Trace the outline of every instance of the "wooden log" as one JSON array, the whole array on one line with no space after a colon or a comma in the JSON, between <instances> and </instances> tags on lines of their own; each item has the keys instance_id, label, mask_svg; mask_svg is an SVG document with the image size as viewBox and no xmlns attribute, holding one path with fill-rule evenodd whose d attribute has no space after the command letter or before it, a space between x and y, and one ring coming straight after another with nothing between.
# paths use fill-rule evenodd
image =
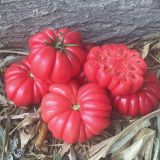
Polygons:
<instances>
[{"instance_id":1,"label":"wooden log","mask_svg":"<svg viewBox=\"0 0 160 160\"><path fill-rule=\"evenodd\" d=\"M151 33L160 32L160 0L33 0L0 0L0 47L7 48L7 47L18 48L27 48L28 44L27 43L29 36L40 30L47 27L53 28L68 27L80 31L86 43L93 43L116 42L129 42L140 37Z\"/></svg>"}]
</instances>

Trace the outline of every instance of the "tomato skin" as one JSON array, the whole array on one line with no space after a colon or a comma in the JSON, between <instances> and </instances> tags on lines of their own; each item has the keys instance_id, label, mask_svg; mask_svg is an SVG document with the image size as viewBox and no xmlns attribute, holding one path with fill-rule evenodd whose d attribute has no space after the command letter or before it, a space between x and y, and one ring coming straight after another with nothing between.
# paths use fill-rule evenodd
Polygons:
<instances>
[{"instance_id":1,"label":"tomato skin","mask_svg":"<svg viewBox=\"0 0 160 160\"><path fill-rule=\"evenodd\" d=\"M158 94L160 89L160 83L159 81L153 73L149 72L147 72L144 79L144 83L141 89L135 93L129 94L122 96L114 96L112 95L113 102L116 110L125 115L135 117L133 116L141 115L145 115L151 112L156 109L157 106L160 101L160 94Z\"/></svg>"},{"instance_id":2,"label":"tomato skin","mask_svg":"<svg viewBox=\"0 0 160 160\"><path fill-rule=\"evenodd\" d=\"M147 70L147 66L145 62L140 56L138 52L132 49L127 48L127 46L123 44L109 44L111 45L104 44L106 45L92 47L89 52L87 56L87 60L84 66L84 71L89 80L93 82L98 82L98 83L101 87L105 87L109 89L114 95L125 95L129 93L134 93L140 89L143 84L144 79L143 77Z\"/></svg>"},{"instance_id":3,"label":"tomato skin","mask_svg":"<svg viewBox=\"0 0 160 160\"><path fill-rule=\"evenodd\" d=\"M28 108L31 103L36 104L38 104L41 100L44 95L49 92L48 91L49 86L48 82L43 81L37 78L31 74L30 68L30 64L28 58L29 57L25 57L21 62L11 64L5 73L5 88L6 94L9 100L10 100L18 107L24 106Z\"/></svg>"},{"instance_id":4,"label":"tomato skin","mask_svg":"<svg viewBox=\"0 0 160 160\"><path fill-rule=\"evenodd\" d=\"M89 82L88 79L85 74L83 70L75 77L77 81L80 85L81 86Z\"/></svg>"},{"instance_id":5,"label":"tomato skin","mask_svg":"<svg viewBox=\"0 0 160 160\"><path fill-rule=\"evenodd\" d=\"M86 49L87 55L91 49L96 45L93 44L85 44L84 47L85 51Z\"/></svg>"},{"instance_id":6,"label":"tomato skin","mask_svg":"<svg viewBox=\"0 0 160 160\"><path fill-rule=\"evenodd\" d=\"M46 80L51 79L52 82L60 83L64 83L68 81L79 73L85 61L86 56L86 52L83 47L81 37L79 32L73 31L67 28L57 30L47 29L32 36L29 40L29 45L31 49L30 56L29 54L29 58L31 65L31 70L34 75L39 78L43 80ZM66 46L70 44L73 44L77 46ZM59 40L56 39L57 36ZM61 42L58 41L61 39Z\"/></svg>"},{"instance_id":7,"label":"tomato skin","mask_svg":"<svg viewBox=\"0 0 160 160\"><path fill-rule=\"evenodd\" d=\"M73 80L65 84L52 84L50 87L50 93L49 93L43 97L41 105L41 116L44 122L48 124L49 131L50 130L55 138L62 139L66 142L71 144L77 142L83 142L86 140L91 138L96 135L100 134L103 130L109 126L110 122L110 116L112 108L106 91L95 83L89 83L79 88L79 84ZM80 108L73 108L78 106Z\"/></svg>"},{"instance_id":8,"label":"tomato skin","mask_svg":"<svg viewBox=\"0 0 160 160\"><path fill-rule=\"evenodd\" d=\"M75 77L76 79L80 85L83 85L89 82L89 81L84 72L84 69L82 68L79 74ZM91 48L94 47L94 44L86 44L85 43L84 48L86 52L86 54L88 54Z\"/></svg>"}]
</instances>

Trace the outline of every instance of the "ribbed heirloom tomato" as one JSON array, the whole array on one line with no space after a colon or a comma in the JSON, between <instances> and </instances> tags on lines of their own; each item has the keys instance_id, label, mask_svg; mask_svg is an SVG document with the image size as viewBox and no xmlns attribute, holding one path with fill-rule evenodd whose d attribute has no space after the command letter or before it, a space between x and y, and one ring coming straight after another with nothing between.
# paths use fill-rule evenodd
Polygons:
<instances>
[{"instance_id":1,"label":"ribbed heirloom tomato","mask_svg":"<svg viewBox=\"0 0 160 160\"><path fill-rule=\"evenodd\" d=\"M83 70L75 77L75 78L80 85L83 85L89 82L88 79L85 74Z\"/></svg>"},{"instance_id":2,"label":"ribbed heirloom tomato","mask_svg":"<svg viewBox=\"0 0 160 160\"><path fill-rule=\"evenodd\" d=\"M86 62L84 67L84 71L89 80L94 82L98 82L100 86L105 87L106 87L115 95L124 95L128 93L133 93L140 89L142 85L144 80L143 77L146 72L147 68L147 66L144 60L140 57L139 53L135 50L127 48L127 46L122 44L111 44L109 45L105 45L93 47L90 51L87 57L87 62Z\"/></svg>"},{"instance_id":3,"label":"ribbed heirloom tomato","mask_svg":"<svg viewBox=\"0 0 160 160\"><path fill-rule=\"evenodd\" d=\"M88 82L89 82L87 77L86 76L84 72L84 70L82 67L81 70L79 74L75 77L79 84L82 85L87 83ZM88 44L84 46L86 53L87 54L88 54L90 49L95 45L92 44Z\"/></svg>"},{"instance_id":4,"label":"ribbed heirloom tomato","mask_svg":"<svg viewBox=\"0 0 160 160\"><path fill-rule=\"evenodd\" d=\"M50 86L50 93L49 93L43 97L41 105L41 114L42 118L48 125L49 130L52 132L53 136L59 139L63 139L66 143L84 142L86 140L91 138L95 135L100 134L103 130L109 126L110 122L111 107L106 91L100 87L95 83L89 83L79 88L77 82L73 80L65 84L54 84Z\"/></svg>"},{"instance_id":5,"label":"ribbed heirloom tomato","mask_svg":"<svg viewBox=\"0 0 160 160\"><path fill-rule=\"evenodd\" d=\"M160 83L159 81L153 73L149 72L145 75L144 83L141 89L135 93L130 94L123 96L113 96L113 100L115 108L121 113L125 115L132 116L140 115L144 115L149 113L156 109L157 106L160 101L160 93L159 95L160 87Z\"/></svg>"},{"instance_id":6,"label":"ribbed heirloom tomato","mask_svg":"<svg viewBox=\"0 0 160 160\"><path fill-rule=\"evenodd\" d=\"M32 103L34 104L38 104L41 100L43 95L45 95L48 91L48 87L49 87L48 83L39 79L34 76L33 75L30 70L30 65L28 59L28 57L26 57L20 62L11 64L5 73L5 86L6 94L9 100L13 101L16 106L18 107L23 106L27 106Z\"/></svg>"},{"instance_id":7,"label":"ribbed heirloom tomato","mask_svg":"<svg viewBox=\"0 0 160 160\"><path fill-rule=\"evenodd\" d=\"M62 28L64 29L55 30L47 29L32 36L29 41L29 45L31 49L30 55L29 56L31 65L31 69L34 75L41 79L51 79L53 83L54 82L62 83L68 81L79 73L81 68L85 61L86 54L83 46L79 32L73 31L67 28Z\"/></svg>"}]
</instances>

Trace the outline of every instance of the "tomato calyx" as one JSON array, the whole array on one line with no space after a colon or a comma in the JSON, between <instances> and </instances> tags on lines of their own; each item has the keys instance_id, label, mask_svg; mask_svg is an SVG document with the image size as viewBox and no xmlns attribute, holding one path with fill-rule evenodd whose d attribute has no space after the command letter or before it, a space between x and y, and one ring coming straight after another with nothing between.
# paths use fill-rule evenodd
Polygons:
<instances>
[{"instance_id":1,"label":"tomato calyx","mask_svg":"<svg viewBox=\"0 0 160 160\"><path fill-rule=\"evenodd\" d=\"M73 110L80 110L80 105L78 104L74 104L72 107Z\"/></svg>"},{"instance_id":2,"label":"tomato calyx","mask_svg":"<svg viewBox=\"0 0 160 160\"><path fill-rule=\"evenodd\" d=\"M66 47L78 46L78 44L63 44L64 37L62 37L56 36L56 43L50 36L50 44L49 42L45 42L45 45L49 46L53 46L52 47L60 50L60 52L64 51L65 50L65 46ZM60 32L58 33L64 36L64 34Z\"/></svg>"}]
</instances>

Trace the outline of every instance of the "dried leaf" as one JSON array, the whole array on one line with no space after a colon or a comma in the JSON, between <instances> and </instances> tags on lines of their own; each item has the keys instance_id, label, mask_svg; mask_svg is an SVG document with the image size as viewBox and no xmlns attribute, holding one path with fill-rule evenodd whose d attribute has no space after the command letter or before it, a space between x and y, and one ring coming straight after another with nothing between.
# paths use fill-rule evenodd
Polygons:
<instances>
[{"instance_id":1,"label":"dried leaf","mask_svg":"<svg viewBox=\"0 0 160 160\"><path fill-rule=\"evenodd\" d=\"M118 150L112 154L112 158L117 156L118 155L124 150L129 147L130 147L131 143L131 141L129 141Z\"/></svg>"},{"instance_id":2,"label":"dried leaf","mask_svg":"<svg viewBox=\"0 0 160 160\"><path fill-rule=\"evenodd\" d=\"M61 157L63 157L65 153L69 151L70 147L70 145L65 143L64 143L60 149L58 153Z\"/></svg>"},{"instance_id":3,"label":"dried leaf","mask_svg":"<svg viewBox=\"0 0 160 160\"><path fill-rule=\"evenodd\" d=\"M160 41L156 41L158 42L156 43L152 46L152 49L159 49L160 47Z\"/></svg>"},{"instance_id":4,"label":"dried leaf","mask_svg":"<svg viewBox=\"0 0 160 160\"><path fill-rule=\"evenodd\" d=\"M3 146L2 148L3 145L4 133L4 131L1 127L0 125L0 154L2 151Z\"/></svg>"},{"instance_id":5,"label":"dried leaf","mask_svg":"<svg viewBox=\"0 0 160 160\"><path fill-rule=\"evenodd\" d=\"M0 104L4 106L8 106L8 101L5 97L0 94Z\"/></svg>"},{"instance_id":6,"label":"dried leaf","mask_svg":"<svg viewBox=\"0 0 160 160\"><path fill-rule=\"evenodd\" d=\"M118 141L117 139L117 142L114 144L113 145L111 148L109 153L113 153L119 149L125 144L132 139L132 138L135 134L139 132L140 129L146 127L150 126L150 122L147 120L145 121L144 122L144 123L139 124L139 125L134 127L130 133L128 132L127 132L122 136L121 137Z\"/></svg>"},{"instance_id":7,"label":"dried leaf","mask_svg":"<svg viewBox=\"0 0 160 160\"><path fill-rule=\"evenodd\" d=\"M156 62L160 63L160 60L154 56L152 55L149 56L152 57Z\"/></svg>"},{"instance_id":8,"label":"dried leaf","mask_svg":"<svg viewBox=\"0 0 160 160\"><path fill-rule=\"evenodd\" d=\"M150 40L159 39L160 35L160 32L155 32L157 33L153 33L145 35L146 36L141 37L142 41Z\"/></svg>"},{"instance_id":9,"label":"dried leaf","mask_svg":"<svg viewBox=\"0 0 160 160\"><path fill-rule=\"evenodd\" d=\"M143 143L143 139L140 139L140 140L136 142L132 145L126 149L121 152L121 153L112 159L116 160L122 159L125 160L131 160L137 157L138 154L144 142Z\"/></svg>"},{"instance_id":10,"label":"dried leaf","mask_svg":"<svg viewBox=\"0 0 160 160\"><path fill-rule=\"evenodd\" d=\"M15 127L9 134L10 135L17 129L19 129L29 125L33 123L34 121L35 123L35 119L30 117L29 119L28 117L26 118Z\"/></svg>"},{"instance_id":11,"label":"dried leaf","mask_svg":"<svg viewBox=\"0 0 160 160\"><path fill-rule=\"evenodd\" d=\"M61 160L62 158L60 154L58 154L55 156L55 160Z\"/></svg>"},{"instance_id":12,"label":"dried leaf","mask_svg":"<svg viewBox=\"0 0 160 160\"><path fill-rule=\"evenodd\" d=\"M159 156L160 158L160 116L158 116L157 119L157 137L155 141L155 146L154 153L153 160L157 160L158 158ZM160 107L160 106L159 105L159 107Z\"/></svg>"},{"instance_id":13,"label":"dried leaf","mask_svg":"<svg viewBox=\"0 0 160 160\"><path fill-rule=\"evenodd\" d=\"M141 129L139 133L136 135L132 141L132 144L127 148L119 153L114 155L113 153L112 158L115 160L119 160L117 159L121 158L125 160L132 159L136 159L134 158L141 156L139 157L144 157L145 159L146 160L151 160L151 157L153 148L153 144L155 135L155 131L151 129L147 128L142 128L144 129Z\"/></svg>"},{"instance_id":14,"label":"dried leaf","mask_svg":"<svg viewBox=\"0 0 160 160\"><path fill-rule=\"evenodd\" d=\"M114 126L115 130L115 134L117 134L121 132L122 131L121 124L117 123L116 122Z\"/></svg>"},{"instance_id":15,"label":"dried leaf","mask_svg":"<svg viewBox=\"0 0 160 160\"><path fill-rule=\"evenodd\" d=\"M24 129L21 133L20 131L20 137L21 145L21 149L22 151L25 146L26 144L27 146L27 144L32 137L33 137L33 133L32 132L28 133L25 133Z\"/></svg>"},{"instance_id":16,"label":"dried leaf","mask_svg":"<svg viewBox=\"0 0 160 160\"><path fill-rule=\"evenodd\" d=\"M5 152L7 155L8 148L9 134L9 133L11 126L11 121L9 117L8 118L6 122L6 127L4 133L3 143L2 152L2 160L4 159Z\"/></svg>"},{"instance_id":17,"label":"dried leaf","mask_svg":"<svg viewBox=\"0 0 160 160\"><path fill-rule=\"evenodd\" d=\"M160 116L158 116L157 119L157 123L158 135L160 141Z\"/></svg>"},{"instance_id":18,"label":"dried leaf","mask_svg":"<svg viewBox=\"0 0 160 160\"><path fill-rule=\"evenodd\" d=\"M7 56L7 57L3 59L4 60L0 62L0 68L6 67L5 66L10 64L21 59L21 57L17 56L10 55L12 56Z\"/></svg>"},{"instance_id":19,"label":"dried leaf","mask_svg":"<svg viewBox=\"0 0 160 160\"><path fill-rule=\"evenodd\" d=\"M70 160L76 160L76 156L75 151L72 145L70 145L70 150L69 155L68 155Z\"/></svg>"},{"instance_id":20,"label":"dried leaf","mask_svg":"<svg viewBox=\"0 0 160 160\"><path fill-rule=\"evenodd\" d=\"M160 148L160 140L157 138L156 137L154 150L153 160L158 160L158 157L160 153L159 154Z\"/></svg>"},{"instance_id":21,"label":"dried leaf","mask_svg":"<svg viewBox=\"0 0 160 160\"><path fill-rule=\"evenodd\" d=\"M89 151L90 160L94 160L97 159L97 160L103 157L103 159L106 155L107 154L114 151L114 152L125 144L123 141L124 141L124 138L126 135L131 134L133 136L132 132L134 132L136 134L140 129L145 127L148 126L148 122L144 122L152 118L160 115L160 109L157 110L143 117L130 125L125 129L117 135L113 137L99 143L91 148ZM129 139L127 135L126 141L126 143ZM146 123L147 125L144 124ZM118 142L117 144L115 143ZM112 146L112 151L111 149ZM137 130L134 130L135 129Z\"/></svg>"},{"instance_id":22,"label":"dried leaf","mask_svg":"<svg viewBox=\"0 0 160 160\"><path fill-rule=\"evenodd\" d=\"M112 144L112 141L116 138L114 137L116 136L112 137L101 142L95 145L89 149L89 155L90 157L97 153L102 149L105 148L106 144L108 146Z\"/></svg>"},{"instance_id":23,"label":"dried leaf","mask_svg":"<svg viewBox=\"0 0 160 160\"><path fill-rule=\"evenodd\" d=\"M39 113L35 112L36 113L25 113L17 115L11 115L10 118L15 120L18 119L30 118L35 119L39 119L40 115L39 117ZM2 120L7 119L8 116L6 115L2 116L0 116L0 122Z\"/></svg>"},{"instance_id":24,"label":"dried leaf","mask_svg":"<svg viewBox=\"0 0 160 160\"><path fill-rule=\"evenodd\" d=\"M141 129L141 130L135 138L134 137L133 143L140 139L142 139L146 141L146 143L141 150L139 154L140 156L145 158L145 160L151 160L153 148L154 141L155 135L156 134L154 130L148 128L145 128Z\"/></svg>"},{"instance_id":25,"label":"dried leaf","mask_svg":"<svg viewBox=\"0 0 160 160\"><path fill-rule=\"evenodd\" d=\"M81 152L84 152L85 159L88 160L89 160L89 156L87 150L86 151L86 146L82 144L79 144L79 145L82 149L83 151ZM89 148L88 145L87 147ZM81 153L81 155L82 155L82 154Z\"/></svg>"},{"instance_id":26,"label":"dried leaf","mask_svg":"<svg viewBox=\"0 0 160 160\"><path fill-rule=\"evenodd\" d=\"M146 43L143 48L143 50L141 56L144 60L147 56L149 52L149 47L150 49L151 41L150 43Z\"/></svg>"},{"instance_id":27,"label":"dried leaf","mask_svg":"<svg viewBox=\"0 0 160 160\"><path fill-rule=\"evenodd\" d=\"M14 160L12 154L8 154L6 160Z\"/></svg>"},{"instance_id":28,"label":"dried leaf","mask_svg":"<svg viewBox=\"0 0 160 160\"><path fill-rule=\"evenodd\" d=\"M4 160L14 160L12 154L7 154L7 158L4 158ZM2 156L0 154L0 159L2 159Z\"/></svg>"},{"instance_id":29,"label":"dried leaf","mask_svg":"<svg viewBox=\"0 0 160 160\"><path fill-rule=\"evenodd\" d=\"M95 146L91 148L89 154L91 158L89 159L91 160L103 158L107 155L105 154L113 153L115 152L128 142L140 129L150 125L149 121L147 120L143 122L138 125L137 124L135 125L132 124L128 127L121 132L117 135L109 139L105 140L105 144L102 149L101 143L100 143ZM96 150L97 152L97 154L93 155L95 152ZM130 127L132 125L134 126Z\"/></svg>"},{"instance_id":30,"label":"dried leaf","mask_svg":"<svg viewBox=\"0 0 160 160\"><path fill-rule=\"evenodd\" d=\"M135 136L132 143L133 143L143 138L149 137L149 138L153 136L155 136L155 131L149 128L144 128L142 129L141 129L139 133Z\"/></svg>"},{"instance_id":31,"label":"dried leaf","mask_svg":"<svg viewBox=\"0 0 160 160\"><path fill-rule=\"evenodd\" d=\"M28 51L19 50L18 48L18 50L12 49L0 49L0 53L4 53L15 54L24 55L28 55Z\"/></svg>"},{"instance_id":32,"label":"dried leaf","mask_svg":"<svg viewBox=\"0 0 160 160\"><path fill-rule=\"evenodd\" d=\"M144 156L142 156L146 159L144 160L151 160L153 151L154 142L155 136L155 132L154 135L150 137L145 146L146 147L143 147L140 153L141 156L144 151Z\"/></svg>"}]
</instances>

